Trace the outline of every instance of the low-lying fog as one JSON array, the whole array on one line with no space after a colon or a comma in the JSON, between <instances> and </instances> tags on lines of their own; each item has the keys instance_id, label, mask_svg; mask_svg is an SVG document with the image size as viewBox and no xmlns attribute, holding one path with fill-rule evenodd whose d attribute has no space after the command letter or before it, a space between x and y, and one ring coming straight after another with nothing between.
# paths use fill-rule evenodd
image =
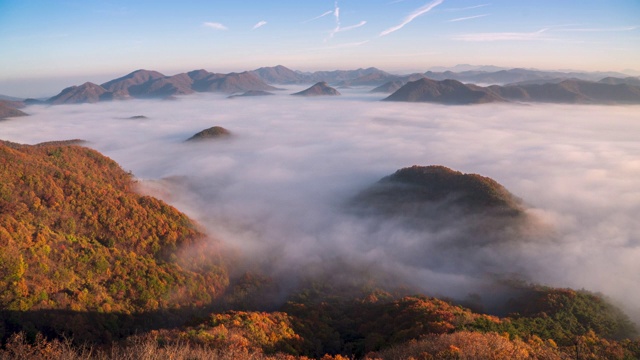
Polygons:
<instances>
[{"instance_id":1,"label":"low-lying fog","mask_svg":"<svg viewBox=\"0 0 640 360\"><path fill-rule=\"evenodd\" d=\"M288 96L294 89L272 96L228 99L218 94L198 94L171 101L136 101L26 108L32 116L0 122L0 139L31 144L45 141L80 138L140 178L144 189L174 205L202 224L210 235L242 253L248 263L258 265L276 277L321 270L324 264L355 263L373 272L387 272L401 276L404 282L433 294L464 297L492 277L512 276L548 285L599 291L626 305L634 313L640 300L640 107L571 105L503 105L445 106L428 104L379 102L380 95L367 95L367 89L341 89L342 97L306 98ZM382 225L344 213L341 205L362 189L399 168L414 165L440 164L466 173L476 173L493 178L525 201L547 231L508 243L485 246L466 246L441 252L430 246L433 234L420 234L391 223ZM235 135L232 139L198 143L183 142L195 133L216 125L225 127ZM345 266L333 270L337 277L349 276ZM126 119L141 114L149 119Z\"/></svg>"}]
</instances>

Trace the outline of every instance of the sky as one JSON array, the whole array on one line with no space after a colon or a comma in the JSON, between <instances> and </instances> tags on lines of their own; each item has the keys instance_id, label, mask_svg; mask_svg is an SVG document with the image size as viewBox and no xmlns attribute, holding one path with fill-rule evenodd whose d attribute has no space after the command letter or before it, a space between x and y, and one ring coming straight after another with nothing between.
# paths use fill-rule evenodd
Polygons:
<instances>
[{"instance_id":1,"label":"sky","mask_svg":"<svg viewBox=\"0 0 640 360\"><path fill-rule=\"evenodd\" d=\"M452 66L460 63L548 69L574 69L592 71L621 71L638 68L640 63L640 2L636 0L568 0L558 1L536 0L371 0L247 1L225 0L162 1L154 0L0 0L0 94L10 95L12 87L36 89L63 78L70 84L92 81L100 83L141 68L160 71L169 75L202 68L215 72L241 71L280 64L296 70L319 70L352 69L372 66L395 73L423 72L434 66Z\"/></svg>"}]
</instances>

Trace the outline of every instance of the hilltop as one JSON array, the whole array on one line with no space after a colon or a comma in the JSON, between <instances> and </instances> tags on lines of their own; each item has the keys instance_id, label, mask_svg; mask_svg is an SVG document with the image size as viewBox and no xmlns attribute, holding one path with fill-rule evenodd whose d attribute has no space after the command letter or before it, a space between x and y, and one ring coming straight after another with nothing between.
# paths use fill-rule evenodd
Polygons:
<instances>
[{"instance_id":1,"label":"hilltop","mask_svg":"<svg viewBox=\"0 0 640 360\"><path fill-rule=\"evenodd\" d=\"M334 88L329 86L326 82L318 82L312 86L302 91L296 93L290 94L296 96L307 96L305 97L314 96L337 96L341 93Z\"/></svg>"}]
</instances>

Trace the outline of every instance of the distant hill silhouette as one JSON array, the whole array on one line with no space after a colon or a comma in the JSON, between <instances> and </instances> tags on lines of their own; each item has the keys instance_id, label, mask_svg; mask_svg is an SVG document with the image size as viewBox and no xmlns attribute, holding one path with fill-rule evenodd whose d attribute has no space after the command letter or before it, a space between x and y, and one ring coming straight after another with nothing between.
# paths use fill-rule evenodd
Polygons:
<instances>
[{"instance_id":1,"label":"distant hill silhouette","mask_svg":"<svg viewBox=\"0 0 640 360\"><path fill-rule=\"evenodd\" d=\"M536 84L512 86L491 86L487 88L496 94L507 99L515 101L549 102L556 103L623 103L636 104L640 103L640 87L629 85L624 83L620 84L613 84L572 79L568 79L557 83Z\"/></svg>"},{"instance_id":2,"label":"distant hill silhouette","mask_svg":"<svg viewBox=\"0 0 640 360\"><path fill-rule=\"evenodd\" d=\"M90 103L95 103L104 100L109 100L113 99L113 94L105 89L101 86L90 82L87 82L79 86L72 86L64 89L62 92L47 100L51 104L67 104Z\"/></svg>"},{"instance_id":3,"label":"distant hill silhouette","mask_svg":"<svg viewBox=\"0 0 640 360\"><path fill-rule=\"evenodd\" d=\"M24 102L18 101L0 100L0 119L6 119L4 118L14 117L25 116L28 115L19 109L25 106Z\"/></svg>"},{"instance_id":4,"label":"distant hill silhouette","mask_svg":"<svg viewBox=\"0 0 640 360\"><path fill-rule=\"evenodd\" d=\"M529 102L574 103L610 103L635 104L640 103L640 87L624 84L611 85L613 84L571 79L553 83L514 85L503 86L495 85L484 87L471 84L464 84L455 80L446 80L438 81L427 79L423 79L408 83L383 100L389 101L430 102L444 104L456 104L460 105L510 101Z\"/></svg>"},{"instance_id":5,"label":"distant hill silhouette","mask_svg":"<svg viewBox=\"0 0 640 360\"><path fill-rule=\"evenodd\" d=\"M267 91L255 90L251 90L245 92L241 94L235 94L228 97L228 98L245 97L267 96L269 96L276 95L272 93Z\"/></svg>"},{"instance_id":6,"label":"distant hill silhouette","mask_svg":"<svg viewBox=\"0 0 640 360\"><path fill-rule=\"evenodd\" d=\"M222 92L230 95L252 91L272 91L278 89L268 84L288 84L323 83L345 88L352 86L376 86L375 92L391 92L400 81L412 90L399 88L400 94L394 94L387 100L402 101L422 101L449 104L473 104L508 100L519 101L586 103L638 103L636 94L640 79L613 72L605 73L557 72L526 69L515 69L487 71L491 66L459 72L445 71L398 75L388 73L376 68L306 72L295 71L279 65L274 67L263 67L255 70L229 74L213 73L202 69L169 76L155 71L140 69L119 78L106 82L102 86L88 82L82 85L69 87L47 101L51 104L88 103L133 98L156 98L171 99L178 95L186 95L195 92ZM470 84L510 84L508 89L495 86L486 87ZM435 82L423 81L420 86L410 84L425 77ZM601 87L588 84L598 80ZM326 95L330 93L319 92L315 95ZM630 87L609 88L614 85ZM29 105L38 101L24 101Z\"/></svg>"},{"instance_id":7,"label":"distant hill silhouette","mask_svg":"<svg viewBox=\"0 0 640 360\"><path fill-rule=\"evenodd\" d=\"M187 95L195 92L191 87L192 83L191 79L186 73L151 79L140 84L130 86L127 90L131 96L139 98L163 98L178 95Z\"/></svg>"},{"instance_id":8,"label":"distant hill silhouette","mask_svg":"<svg viewBox=\"0 0 640 360\"><path fill-rule=\"evenodd\" d=\"M406 83L400 80L394 80L386 83L375 88L370 91L372 93L392 93L396 91L400 88Z\"/></svg>"},{"instance_id":9,"label":"distant hill silhouette","mask_svg":"<svg viewBox=\"0 0 640 360\"><path fill-rule=\"evenodd\" d=\"M126 75L122 77L109 81L100 85L106 90L112 92L116 92L120 91L128 95L130 86L140 85L153 80L165 77L166 76L156 71L152 71L140 69Z\"/></svg>"},{"instance_id":10,"label":"distant hill silhouette","mask_svg":"<svg viewBox=\"0 0 640 360\"><path fill-rule=\"evenodd\" d=\"M325 82L318 82L309 88L299 92L290 95L299 96L335 96L340 94L336 89L331 87Z\"/></svg>"},{"instance_id":11,"label":"distant hill silhouette","mask_svg":"<svg viewBox=\"0 0 640 360\"><path fill-rule=\"evenodd\" d=\"M600 80L599 83L609 84L614 85L624 84L634 86L640 86L640 77L629 77L623 78L611 77L607 77Z\"/></svg>"},{"instance_id":12,"label":"distant hill silhouette","mask_svg":"<svg viewBox=\"0 0 640 360\"><path fill-rule=\"evenodd\" d=\"M495 71L488 71L477 69L457 72L451 71L446 71L440 72L428 71L423 74L425 77L436 80L452 79L467 83L500 85L528 81L550 81L553 79L568 79L572 78L589 81L597 81L605 77L610 76L620 77L625 75L624 74L613 72L577 72L545 71L532 69L515 68L511 69L503 69Z\"/></svg>"},{"instance_id":13,"label":"distant hill silhouette","mask_svg":"<svg viewBox=\"0 0 640 360\"><path fill-rule=\"evenodd\" d=\"M437 81L425 78L416 81L410 82L403 86L384 100L389 101L429 102L453 105L464 105L506 101L495 93L479 87L472 87L455 80L449 80Z\"/></svg>"},{"instance_id":14,"label":"distant hill silhouette","mask_svg":"<svg viewBox=\"0 0 640 360\"><path fill-rule=\"evenodd\" d=\"M277 90L276 88L268 85L254 73L248 72L224 74L211 73L205 70L196 70L171 76L166 76L156 71L142 70L137 70L122 77L106 82L102 86L91 83L86 83L82 85L67 88L57 95L49 99L48 103L55 104L96 103L94 102L134 98L161 98L166 99L181 95L186 95L196 92L221 92L231 94L240 92Z\"/></svg>"},{"instance_id":15,"label":"distant hill silhouette","mask_svg":"<svg viewBox=\"0 0 640 360\"><path fill-rule=\"evenodd\" d=\"M299 84L323 82L334 84L337 86L362 86L379 85L387 81L395 79L398 75L393 75L376 68L371 67L366 69L322 71L308 72L295 71L280 65L273 67L264 67L251 71L266 82L272 84Z\"/></svg>"},{"instance_id":16,"label":"distant hill silhouette","mask_svg":"<svg viewBox=\"0 0 640 360\"><path fill-rule=\"evenodd\" d=\"M255 74L250 72L243 72L241 73L232 73L224 75L214 74L204 77L194 82L193 88L198 91L221 92L231 94L239 92L243 92L252 90L267 91L276 90L278 89L267 84ZM203 74L197 74L201 76Z\"/></svg>"},{"instance_id":17,"label":"distant hill silhouette","mask_svg":"<svg viewBox=\"0 0 640 360\"><path fill-rule=\"evenodd\" d=\"M251 71L256 75L264 81L269 84L297 84L305 82L305 76L286 67L281 65L278 65L274 67L262 67L258 69Z\"/></svg>"}]
</instances>

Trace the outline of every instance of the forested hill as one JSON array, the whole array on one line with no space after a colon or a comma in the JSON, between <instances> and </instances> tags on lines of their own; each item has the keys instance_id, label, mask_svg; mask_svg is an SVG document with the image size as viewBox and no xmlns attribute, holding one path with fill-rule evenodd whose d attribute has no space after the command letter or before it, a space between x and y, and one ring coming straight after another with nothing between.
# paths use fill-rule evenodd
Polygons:
<instances>
[{"instance_id":1,"label":"forested hill","mask_svg":"<svg viewBox=\"0 0 640 360\"><path fill-rule=\"evenodd\" d=\"M132 191L133 179L112 160L93 150L79 146L54 143L32 146L0 142L0 265L0 309L20 312L50 310L129 314L197 306L211 303L229 283L226 271L218 262L216 255L206 251L207 239L187 217L172 207L155 198L139 195ZM190 251L188 258L182 249L197 247L200 251ZM193 258L195 252L202 258Z\"/></svg>"}]
</instances>

